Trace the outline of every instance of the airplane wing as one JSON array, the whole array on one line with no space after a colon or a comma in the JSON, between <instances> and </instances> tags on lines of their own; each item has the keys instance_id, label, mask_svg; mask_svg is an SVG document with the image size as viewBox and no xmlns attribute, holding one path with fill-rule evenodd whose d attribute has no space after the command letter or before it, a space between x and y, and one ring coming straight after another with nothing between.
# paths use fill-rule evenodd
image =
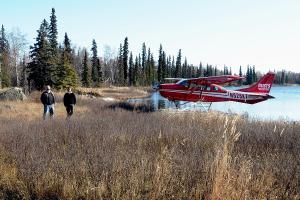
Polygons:
<instances>
[{"instance_id":1,"label":"airplane wing","mask_svg":"<svg viewBox=\"0 0 300 200\"><path fill-rule=\"evenodd\" d=\"M193 83L203 85L218 84L222 84L239 80L244 79L244 77L242 77L231 75L222 75L220 76L216 76L204 77L194 78L186 79L189 83Z\"/></svg>"},{"instance_id":2,"label":"airplane wing","mask_svg":"<svg viewBox=\"0 0 300 200\"><path fill-rule=\"evenodd\" d=\"M166 80L174 81L178 81L183 79L185 78L163 78Z\"/></svg>"}]
</instances>

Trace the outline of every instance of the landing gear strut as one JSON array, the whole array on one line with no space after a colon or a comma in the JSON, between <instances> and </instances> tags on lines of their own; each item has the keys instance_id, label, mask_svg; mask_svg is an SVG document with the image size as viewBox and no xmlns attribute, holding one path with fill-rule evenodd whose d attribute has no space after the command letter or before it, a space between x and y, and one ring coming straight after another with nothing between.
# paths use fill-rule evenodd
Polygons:
<instances>
[{"instance_id":1,"label":"landing gear strut","mask_svg":"<svg viewBox=\"0 0 300 200\"><path fill-rule=\"evenodd\" d=\"M196 108L196 106L200 106L200 109L206 111L207 113L210 109L212 104L212 102L206 102L208 103L202 102L196 102L198 103L194 103L191 105L192 108L192 105L193 105L194 108ZM181 104L179 101L173 101L176 108L176 109L180 109L180 107L188 103L192 103L190 102L186 102Z\"/></svg>"},{"instance_id":2,"label":"landing gear strut","mask_svg":"<svg viewBox=\"0 0 300 200\"><path fill-rule=\"evenodd\" d=\"M199 103L204 110L208 112L210 110L212 103L213 102L205 103L208 105L204 105L206 104L202 102L199 102Z\"/></svg>"}]
</instances>

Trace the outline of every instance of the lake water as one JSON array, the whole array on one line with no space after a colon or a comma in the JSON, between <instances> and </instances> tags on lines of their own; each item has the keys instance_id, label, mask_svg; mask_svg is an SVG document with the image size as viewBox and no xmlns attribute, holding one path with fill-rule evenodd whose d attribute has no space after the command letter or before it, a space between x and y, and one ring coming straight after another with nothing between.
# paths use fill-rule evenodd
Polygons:
<instances>
[{"instance_id":1,"label":"lake water","mask_svg":"<svg viewBox=\"0 0 300 200\"><path fill-rule=\"evenodd\" d=\"M300 86L273 86L270 93L276 99L269 99L269 100L252 105L234 102L220 102L212 104L211 109L228 113L235 113L247 115L250 117L271 120L281 119L295 121L300 121ZM140 99L133 99L128 101L133 102L138 102L145 103L149 105L155 110L170 108L175 108L175 104L162 97L158 92L153 92L150 98ZM185 110L198 110L202 109L199 103L190 103L180 102L180 109ZM233 87L226 87L229 89L238 89Z\"/></svg>"}]
</instances>

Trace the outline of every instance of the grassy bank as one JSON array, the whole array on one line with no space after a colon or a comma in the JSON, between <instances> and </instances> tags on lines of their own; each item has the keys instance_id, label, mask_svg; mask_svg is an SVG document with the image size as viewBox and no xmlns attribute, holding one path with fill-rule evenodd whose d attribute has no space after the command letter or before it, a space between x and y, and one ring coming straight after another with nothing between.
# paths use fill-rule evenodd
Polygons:
<instances>
[{"instance_id":1,"label":"grassy bank","mask_svg":"<svg viewBox=\"0 0 300 200\"><path fill-rule=\"evenodd\" d=\"M118 100L125 100L129 98L141 98L149 96L151 89L148 87L118 87L110 86L112 87L96 88L77 88L76 91L77 93L82 94L92 95L96 97L109 98L115 99Z\"/></svg>"},{"instance_id":2,"label":"grassy bank","mask_svg":"<svg viewBox=\"0 0 300 200\"><path fill-rule=\"evenodd\" d=\"M75 109L75 114L71 120L65 120L65 112L62 103L56 104L56 117L52 120L42 121L42 108L36 95L25 102L0 102L0 199L277 199L300 199L300 183L300 124L280 121L272 122L250 121L240 118L235 118L213 113L190 112L176 113L156 112L158 113L128 111L98 99L80 98Z\"/></svg>"}]
</instances>

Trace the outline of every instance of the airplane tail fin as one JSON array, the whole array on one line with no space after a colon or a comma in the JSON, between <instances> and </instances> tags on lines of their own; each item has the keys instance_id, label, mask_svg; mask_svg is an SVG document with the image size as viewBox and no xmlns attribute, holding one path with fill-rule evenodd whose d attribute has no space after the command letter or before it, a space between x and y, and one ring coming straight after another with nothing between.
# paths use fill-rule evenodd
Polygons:
<instances>
[{"instance_id":1,"label":"airplane tail fin","mask_svg":"<svg viewBox=\"0 0 300 200\"><path fill-rule=\"evenodd\" d=\"M247 92L262 93L268 94L269 93L272 86L273 81L275 77L275 73L271 72L269 72L261 78L258 82L248 88L244 88L237 91Z\"/></svg>"}]
</instances>

